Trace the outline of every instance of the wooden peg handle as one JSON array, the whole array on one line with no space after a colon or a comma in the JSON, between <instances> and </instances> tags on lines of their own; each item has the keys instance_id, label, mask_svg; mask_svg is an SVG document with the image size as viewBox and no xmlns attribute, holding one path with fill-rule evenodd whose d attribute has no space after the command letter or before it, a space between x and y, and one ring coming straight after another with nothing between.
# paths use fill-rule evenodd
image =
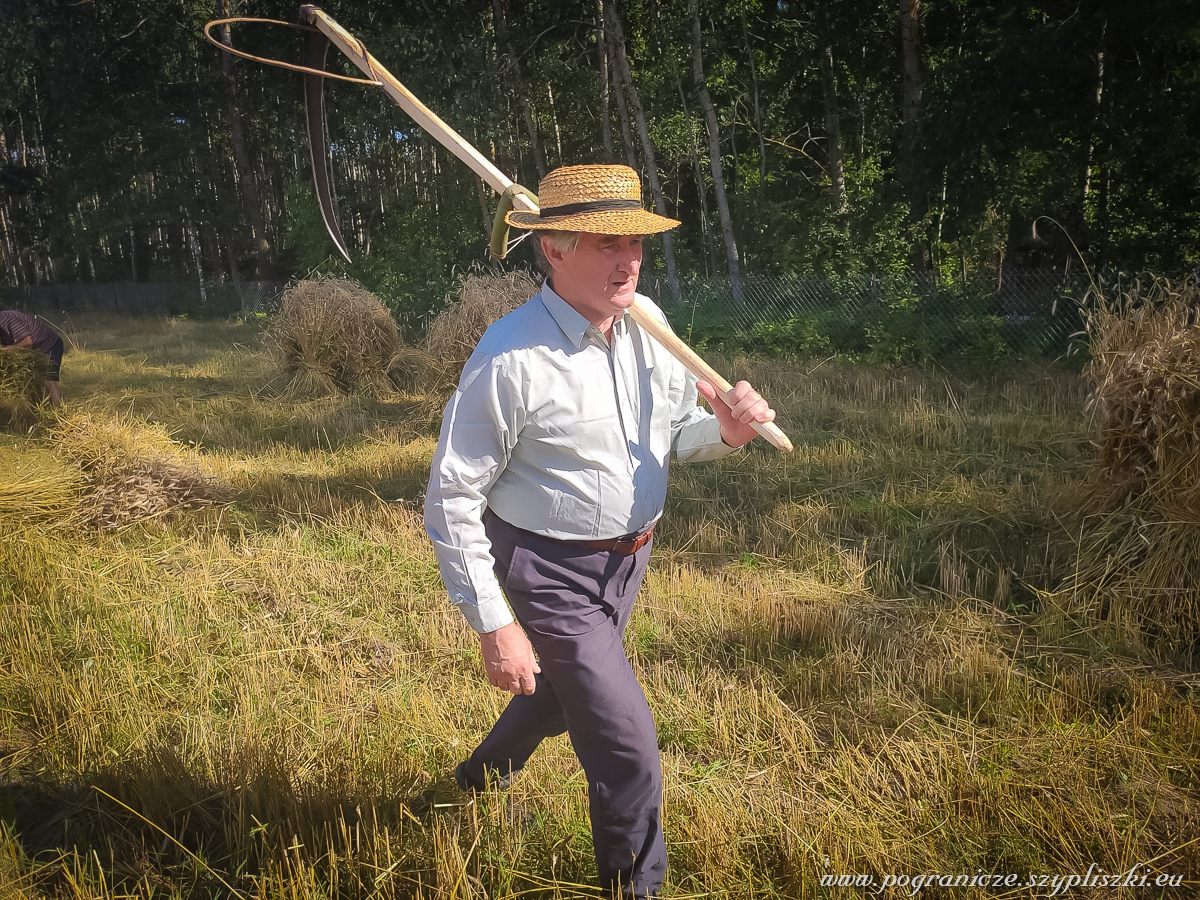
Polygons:
<instances>
[{"instance_id":1,"label":"wooden peg handle","mask_svg":"<svg viewBox=\"0 0 1200 900\"><path fill-rule=\"evenodd\" d=\"M661 344L696 377L709 382L717 388L719 396L732 406L728 395L732 390L732 385L703 360L698 354L657 318L639 298L628 311L636 323ZM787 435L772 422L765 423L751 422L751 427L775 447L784 452L792 452L793 446Z\"/></svg>"}]
</instances>

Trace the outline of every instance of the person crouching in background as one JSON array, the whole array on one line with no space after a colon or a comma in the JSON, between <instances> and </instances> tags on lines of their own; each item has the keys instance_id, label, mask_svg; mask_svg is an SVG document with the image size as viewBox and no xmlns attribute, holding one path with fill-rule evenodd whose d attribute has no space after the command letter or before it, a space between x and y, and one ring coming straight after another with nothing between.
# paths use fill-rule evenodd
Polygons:
<instances>
[{"instance_id":1,"label":"person crouching in background","mask_svg":"<svg viewBox=\"0 0 1200 900\"><path fill-rule=\"evenodd\" d=\"M16 310L2 310L0 314L0 346L12 346L33 349L48 355L49 363L45 384L47 395L54 406L62 405L62 397L59 380L64 344L62 337L48 325L34 317Z\"/></svg>"}]
</instances>

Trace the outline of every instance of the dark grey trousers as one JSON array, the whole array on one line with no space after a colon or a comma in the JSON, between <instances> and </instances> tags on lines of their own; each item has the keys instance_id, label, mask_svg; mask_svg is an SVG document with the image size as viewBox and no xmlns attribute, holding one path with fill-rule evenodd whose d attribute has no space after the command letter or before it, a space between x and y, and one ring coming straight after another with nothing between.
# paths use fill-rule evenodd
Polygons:
<instances>
[{"instance_id":1,"label":"dark grey trousers","mask_svg":"<svg viewBox=\"0 0 1200 900\"><path fill-rule=\"evenodd\" d=\"M491 514L485 523L496 561L496 573L513 612L535 648L542 671L533 694L515 696L467 763L468 775L482 784L489 769L504 774L521 770L542 739L567 732L587 778L594 848L601 887L618 896L641 897L657 895L665 874L667 861L661 822L662 782L656 732L652 714L622 645L622 638L651 553L649 543L632 556L593 550L577 543L552 540L512 526Z\"/></svg>"}]
</instances>

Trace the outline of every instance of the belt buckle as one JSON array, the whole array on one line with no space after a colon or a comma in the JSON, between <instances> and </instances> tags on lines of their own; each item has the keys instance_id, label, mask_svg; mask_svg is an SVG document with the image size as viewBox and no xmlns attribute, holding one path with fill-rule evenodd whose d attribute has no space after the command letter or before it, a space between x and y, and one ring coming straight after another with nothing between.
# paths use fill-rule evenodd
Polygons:
<instances>
[{"instance_id":1,"label":"belt buckle","mask_svg":"<svg viewBox=\"0 0 1200 900\"><path fill-rule=\"evenodd\" d=\"M653 531L653 525L651 527L632 538L618 541L614 544L614 550L623 555L633 555L648 543L651 538Z\"/></svg>"}]
</instances>

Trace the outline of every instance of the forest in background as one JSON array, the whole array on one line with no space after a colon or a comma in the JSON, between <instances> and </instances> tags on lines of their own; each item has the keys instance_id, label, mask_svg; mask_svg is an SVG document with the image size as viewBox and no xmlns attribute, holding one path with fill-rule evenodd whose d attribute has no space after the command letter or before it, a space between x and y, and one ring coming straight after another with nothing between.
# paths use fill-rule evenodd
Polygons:
<instances>
[{"instance_id":1,"label":"forest in background","mask_svg":"<svg viewBox=\"0 0 1200 900\"><path fill-rule=\"evenodd\" d=\"M1174 0L986 3L978 0L642 0L342 0L324 7L423 101L517 181L531 187L554 165L616 160L640 169L648 203L684 225L654 248L650 271L664 293L683 272L738 279L745 275L928 273L946 276L1079 266L1183 274L1200 262L1200 4ZM313 197L300 75L234 58L202 40L203 24L224 15L298 20L298 4L204 0L101 2L7 0L0 13L0 246L7 285L125 281L197 281L212 285L293 277L319 268L356 277L407 318L438 306L456 272L484 256L495 196L376 89L328 81L325 95L340 220L355 262L336 263ZM213 33L254 54L299 63L302 34L276 25L240 24ZM358 75L334 50L329 68Z\"/></svg>"}]
</instances>

